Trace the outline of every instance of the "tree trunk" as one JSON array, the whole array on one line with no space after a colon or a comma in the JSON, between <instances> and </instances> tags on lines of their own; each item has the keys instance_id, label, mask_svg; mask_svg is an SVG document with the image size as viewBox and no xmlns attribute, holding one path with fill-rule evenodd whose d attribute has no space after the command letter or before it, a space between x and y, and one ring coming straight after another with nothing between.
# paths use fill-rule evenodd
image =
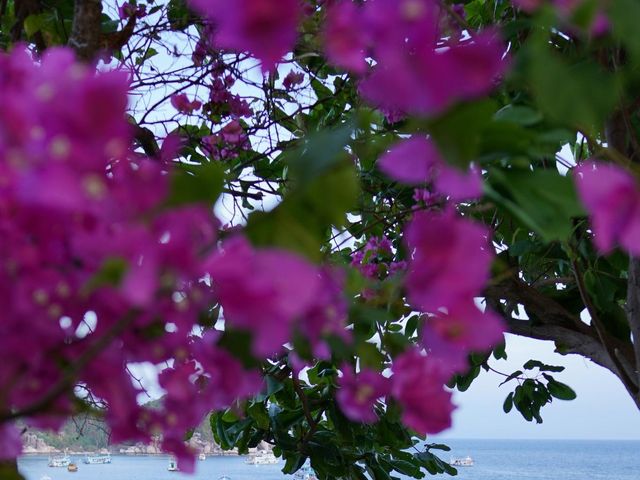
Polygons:
<instances>
[{"instance_id":1,"label":"tree trunk","mask_svg":"<svg viewBox=\"0 0 640 480\"><path fill-rule=\"evenodd\" d=\"M78 59L85 62L92 62L99 50L100 45L102 4L101 0L76 0L71 35L67 44L75 50Z\"/></svg>"}]
</instances>

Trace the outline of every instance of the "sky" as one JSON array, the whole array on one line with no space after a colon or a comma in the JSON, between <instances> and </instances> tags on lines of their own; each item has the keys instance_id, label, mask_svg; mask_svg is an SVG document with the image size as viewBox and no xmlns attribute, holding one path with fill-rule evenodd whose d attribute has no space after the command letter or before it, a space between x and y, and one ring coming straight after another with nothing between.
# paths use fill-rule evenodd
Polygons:
<instances>
[{"instance_id":1,"label":"sky","mask_svg":"<svg viewBox=\"0 0 640 480\"><path fill-rule=\"evenodd\" d=\"M577 392L577 399L570 401L555 400L541 410L543 424L529 423L514 409L508 414L503 413L502 406L505 396L517 386L511 383L498 387L504 378L497 374L483 371L466 392L456 392L453 398L458 407L454 415L453 428L437 437L442 439L469 438L542 439L611 439L640 440L640 413L617 377L607 370L578 355L562 356L554 352L553 342L534 340L507 334L507 360L493 361L490 366L502 372L510 373L521 368L526 361L532 358L548 364L566 366L566 371L553 375L556 379L571 386Z\"/></svg>"}]
</instances>

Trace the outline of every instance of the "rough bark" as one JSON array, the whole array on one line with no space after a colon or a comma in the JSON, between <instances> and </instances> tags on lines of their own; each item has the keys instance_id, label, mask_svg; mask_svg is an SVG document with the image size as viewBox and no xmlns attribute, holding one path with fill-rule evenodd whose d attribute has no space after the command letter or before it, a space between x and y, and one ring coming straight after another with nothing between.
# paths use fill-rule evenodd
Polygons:
<instances>
[{"instance_id":1,"label":"rough bark","mask_svg":"<svg viewBox=\"0 0 640 480\"><path fill-rule=\"evenodd\" d=\"M636 258L630 258L629 265L627 291L627 306L626 304L627 315L633 339L635 353L636 367L634 373L639 385L640 383L640 259Z\"/></svg>"},{"instance_id":2,"label":"rough bark","mask_svg":"<svg viewBox=\"0 0 640 480\"><path fill-rule=\"evenodd\" d=\"M635 382L640 385L640 258L630 257L628 269L627 294L626 313L633 340L635 367L632 372ZM608 120L605 131L608 146L635 162L640 161L640 153L638 149L638 140L630 121L627 109L623 106ZM635 399L637 404L640 400L638 393Z\"/></svg>"},{"instance_id":3,"label":"rough bark","mask_svg":"<svg viewBox=\"0 0 640 480\"><path fill-rule=\"evenodd\" d=\"M78 59L85 62L92 62L100 48L102 4L101 0L76 0L72 28L72 32L68 42L69 46L75 50Z\"/></svg>"}]
</instances>

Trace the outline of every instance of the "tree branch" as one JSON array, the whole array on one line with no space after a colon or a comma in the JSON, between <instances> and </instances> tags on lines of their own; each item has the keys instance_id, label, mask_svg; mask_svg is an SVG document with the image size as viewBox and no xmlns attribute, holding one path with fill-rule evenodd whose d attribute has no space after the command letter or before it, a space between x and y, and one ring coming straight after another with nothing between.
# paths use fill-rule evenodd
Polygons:
<instances>
[{"instance_id":1,"label":"tree branch","mask_svg":"<svg viewBox=\"0 0 640 480\"><path fill-rule=\"evenodd\" d=\"M487 286L484 293L487 303L492 309L503 316L511 333L536 339L554 341L557 345L557 350L563 354L570 353L579 354L608 369L620 379L638 407L640 409L640 400L637 395L638 385L629 379L629 373L634 363L633 352L630 346L604 333L608 346L604 344L598 332L592 327L585 324L555 301L513 276ZM513 304L523 304L530 320L519 320L512 317L502 306L501 299Z\"/></svg>"}]
</instances>

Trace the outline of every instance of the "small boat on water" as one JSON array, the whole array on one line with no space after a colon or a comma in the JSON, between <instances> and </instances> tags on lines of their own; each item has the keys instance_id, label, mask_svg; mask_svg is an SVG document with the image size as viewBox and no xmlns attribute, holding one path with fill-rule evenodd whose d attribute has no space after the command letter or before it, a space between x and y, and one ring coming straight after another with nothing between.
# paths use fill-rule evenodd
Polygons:
<instances>
[{"instance_id":1,"label":"small boat on water","mask_svg":"<svg viewBox=\"0 0 640 480\"><path fill-rule=\"evenodd\" d=\"M295 480L318 480L315 472L310 466L306 464L298 470L294 475Z\"/></svg>"},{"instance_id":2,"label":"small boat on water","mask_svg":"<svg viewBox=\"0 0 640 480\"><path fill-rule=\"evenodd\" d=\"M74 463L69 463L69 464L67 467L68 472L77 472L78 470L78 466Z\"/></svg>"},{"instance_id":3,"label":"small boat on water","mask_svg":"<svg viewBox=\"0 0 640 480\"><path fill-rule=\"evenodd\" d=\"M200 461L202 461L206 460L206 456L204 452L201 452L198 457Z\"/></svg>"},{"instance_id":4,"label":"small boat on water","mask_svg":"<svg viewBox=\"0 0 640 480\"><path fill-rule=\"evenodd\" d=\"M220 476L218 480L231 480L231 478L227 476L222 476L221 478Z\"/></svg>"},{"instance_id":5,"label":"small boat on water","mask_svg":"<svg viewBox=\"0 0 640 480\"><path fill-rule=\"evenodd\" d=\"M469 467L474 466L474 460L469 456L468 456L464 458L453 458L449 461L451 466L462 467Z\"/></svg>"},{"instance_id":6,"label":"small boat on water","mask_svg":"<svg viewBox=\"0 0 640 480\"><path fill-rule=\"evenodd\" d=\"M83 462L86 464L110 464L112 461L111 456L108 452L107 454L100 454L88 455L84 458Z\"/></svg>"},{"instance_id":7,"label":"small boat on water","mask_svg":"<svg viewBox=\"0 0 640 480\"><path fill-rule=\"evenodd\" d=\"M173 457L171 457L169 461L169 466L168 464L167 470L171 472L178 472L179 470L178 468L176 459Z\"/></svg>"},{"instance_id":8,"label":"small boat on water","mask_svg":"<svg viewBox=\"0 0 640 480\"><path fill-rule=\"evenodd\" d=\"M68 467L71 462L71 458L67 455L59 455L57 456L49 457L48 462L48 466L51 467Z\"/></svg>"},{"instance_id":9,"label":"small boat on water","mask_svg":"<svg viewBox=\"0 0 640 480\"><path fill-rule=\"evenodd\" d=\"M270 465L279 463L279 459L270 451L261 451L261 452L251 455L246 459L246 464L255 465Z\"/></svg>"},{"instance_id":10,"label":"small boat on water","mask_svg":"<svg viewBox=\"0 0 640 480\"><path fill-rule=\"evenodd\" d=\"M39 479L42 480L52 480L51 477L50 477L46 475L44 476L43 476Z\"/></svg>"}]
</instances>

